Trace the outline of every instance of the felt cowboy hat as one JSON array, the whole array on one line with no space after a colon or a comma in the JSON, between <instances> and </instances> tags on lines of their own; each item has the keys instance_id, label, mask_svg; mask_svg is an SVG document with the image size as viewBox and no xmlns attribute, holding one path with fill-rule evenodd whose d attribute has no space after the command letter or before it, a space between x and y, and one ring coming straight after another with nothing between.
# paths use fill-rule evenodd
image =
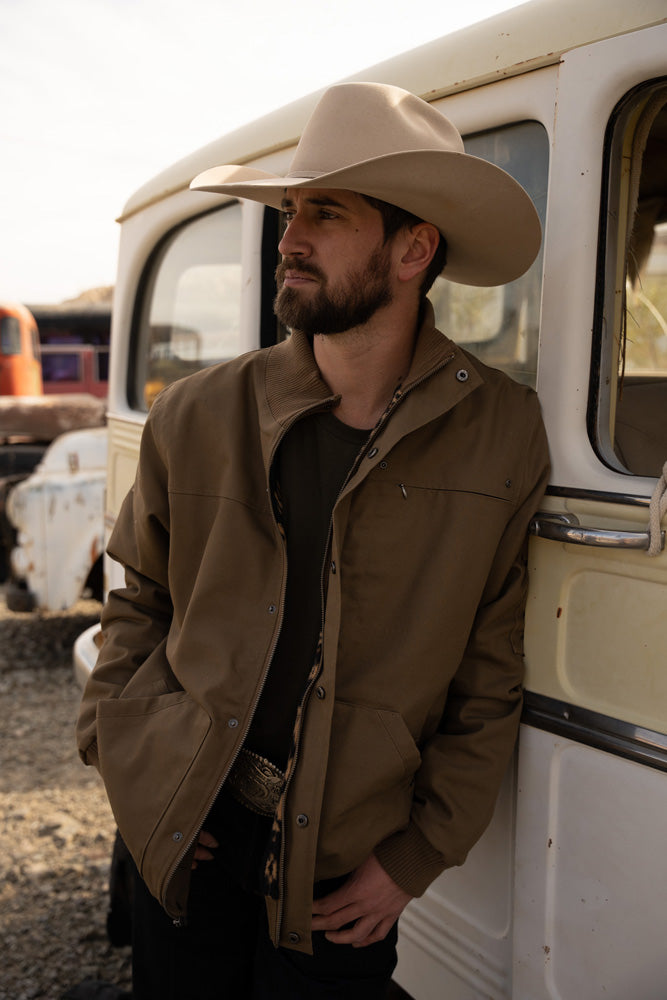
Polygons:
<instances>
[{"instance_id":1,"label":"felt cowboy hat","mask_svg":"<svg viewBox=\"0 0 667 1000\"><path fill-rule=\"evenodd\" d=\"M247 166L227 165L207 169L192 181L190 189L222 193L280 208L286 188L346 189L391 203L436 226L447 240L448 252L444 276L452 281L481 286L501 285L522 275L534 261L540 247L541 229L537 213L528 194L509 174L491 163L465 153L462 138L451 122L431 105L399 87L373 83L345 83L331 87L322 96L305 127L286 176L279 176Z\"/></svg>"}]
</instances>

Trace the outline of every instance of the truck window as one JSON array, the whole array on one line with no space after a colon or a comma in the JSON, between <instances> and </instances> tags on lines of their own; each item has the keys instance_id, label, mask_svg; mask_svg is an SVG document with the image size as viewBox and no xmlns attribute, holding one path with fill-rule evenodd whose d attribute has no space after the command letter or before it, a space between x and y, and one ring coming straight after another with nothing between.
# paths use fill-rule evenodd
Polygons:
<instances>
[{"instance_id":1,"label":"truck window","mask_svg":"<svg viewBox=\"0 0 667 1000\"><path fill-rule=\"evenodd\" d=\"M40 357L40 342L38 330L35 325L31 325L29 331L32 355L35 359Z\"/></svg>"},{"instance_id":2,"label":"truck window","mask_svg":"<svg viewBox=\"0 0 667 1000\"><path fill-rule=\"evenodd\" d=\"M542 271L542 250L526 275L507 285L489 288L460 285L438 278L429 295L434 305L438 328L467 348L485 363L503 370L513 378L534 388L536 384ZM549 149L547 133L539 122L526 121L465 137L466 152L492 162L510 173L531 195L544 229L546 206Z\"/></svg>"},{"instance_id":3,"label":"truck window","mask_svg":"<svg viewBox=\"0 0 667 1000\"><path fill-rule=\"evenodd\" d=\"M94 373L96 381L107 383L109 376L109 350L108 346L102 346L95 349L95 368Z\"/></svg>"},{"instance_id":4,"label":"truck window","mask_svg":"<svg viewBox=\"0 0 667 1000\"><path fill-rule=\"evenodd\" d=\"M75 351L50 351L44 350L42 356L42 370L44 382L55 383L66 381L80 381L82 377L80 355Z\"/></svg>"},{"instance_id":5,"label":"truck window","mask_svg":"<svg viewBox=\"0 0 667 1000\"><path fill-rule=\"evenodd\" d=\"M606 188L602 216L604 266L597 329L596 355L600 360L595 411L592 420L593 440L600 455L610 466L639 476L658 477L667 458L667 219L667 86L663 81L634 91L619 105L607 132Z\"/></svg>"},{"instance_id":6,"label":"truck window","mask_svg":"<svg viewBox=\"0 0 667 1000\"><path fill-rule=\"evenodd\" d=\"M13 316L3 316L0 320L0 353L5 356L17 355L21 354L21 328L19 319Z\"/></svg>"},{"instance_id":7,"label":"truck window","mask_svg":"<svg viewBox=\"0 0 667 1000\"><path fill-rule=\"evenodd\" d=\"M131 374L130 399L137 408L147 410L160 390L177 379L218 362L234 358L240 351L241 254L241 207L236 203L190 221L167 234L148 264L139 305L139 317L134 334L134 367Z\"/></svg>"}]
</instances>

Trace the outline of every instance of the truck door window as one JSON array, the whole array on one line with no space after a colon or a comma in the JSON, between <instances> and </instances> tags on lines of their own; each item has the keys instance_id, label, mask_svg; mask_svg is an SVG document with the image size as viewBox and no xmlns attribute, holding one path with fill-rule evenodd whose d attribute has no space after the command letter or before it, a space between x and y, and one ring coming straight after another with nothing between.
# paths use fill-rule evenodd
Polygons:
<instances>
[{"instance_id":1,"label":"truck door window","mask_svg":"<svg viewBox=\"0 0 667 1000\"><path fill-rule=\"evenodd\" d=\"M429 295L435 309L438 328L469 350L487 364L502 369L513 378L534 388L536 384L542 273L542 250L526 275L505 286L485 288L461 285L438 278ZM466 152L492 162L512 175L529 193L537 209L543 229L546 207L549 150L547 133L541 124L535 121L526 121L465 137Z\"/></svg>"},{"instance_id":2,"label":"truck door window","mask_svg":"<svg viewBox=\"0 0 667 1000\"><path fill-rule=\"evenodd\" d=\"M156 250L149 263L143 283L134 338L134 369L131 375L130 394L133 405L148 410L159 390L177 379L218 362L236 357L240 349L241 259L241 208L237 202L222 209L192 220L168 234Z\"/></svg>"},{"instance_id":3,"label":"truck door window","mask_svg":"<svg viewBox=\"0 0 667 1000\"><path fill-rule=\"evenodd\" d=\"M595 355L600 358L595 410L591 420L597 450L610 466L639 476L658 477L667 458L667 86L663 81L643 88L628 96L618 108L610 126L607 142L606 187L602 218L604 242L603 291L598 297L600 309L596 327L599 332Z\"/></svg>"}]
</instances>

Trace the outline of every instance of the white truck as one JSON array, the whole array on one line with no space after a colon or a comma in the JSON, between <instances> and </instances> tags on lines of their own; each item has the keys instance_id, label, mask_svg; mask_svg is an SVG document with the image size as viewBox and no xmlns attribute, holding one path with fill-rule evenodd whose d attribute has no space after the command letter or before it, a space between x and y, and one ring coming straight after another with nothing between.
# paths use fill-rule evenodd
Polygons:
<instances>
[{"instance_id":1,"label":"white truck","mask_svg":"<svg viewBox=\"0 0 667 1000\"><path fill-rule=\"evenodd\" d=\"M102 598L103 500L106 476L106 400L83 392L52 395L0 397L0 565L7 604L11 611L62 610L72 605L86 592L98 599Z\"/></svg>"},{"instance_id":2,"label":"white truck","mask_svg":"<svg viewBox=\"0 0 667 1000\"><path fill-rule=\"evenodd\" d=\"M54 611L68 609L84 595L101 600L103 593L104 508L107 454L107 427L69 431L58 436L46 451L33 473L15 485L7 497L6 513L17 534L16 543L10 554L11 573L4 589L9 610L20 611L44 610Z\"/></svg>"},{"instance_id":3,"label":"white truck","mask_svg":"<svg viewBox=\"0 0 667 1000\"><path fill-rule=\"evenodd\" d=\"M529 548L530 584L526 624L526 699L518 745L489 828L461 868L445 872L402 916L396 980L417 1000L663 1000L667 994L665 915L667 800L667 556L659 523L667 453L667 8L664 0L536 0L358 74L357 79L392 83L424 96L461 128L468 152L488 158L513 174L532 195L543 222L541 255L526 276L506 288L480 289L437 283L431 294L440 328L495 366L538 389L550 442L553 475ZM284 337L271 312L279 219L269 208L187 190L194 175L219 163L239 162L283 174L318 95L313 95L192 153L138 191L123 210L111 347L106 525L109 531L133 478L145 415L158 388L183 374ZM84 680L95 665L97 626L83 635L75 647L76 673ZM107 569L109 586L123 585L115 564Z\"/></svg>"}]
</instances>

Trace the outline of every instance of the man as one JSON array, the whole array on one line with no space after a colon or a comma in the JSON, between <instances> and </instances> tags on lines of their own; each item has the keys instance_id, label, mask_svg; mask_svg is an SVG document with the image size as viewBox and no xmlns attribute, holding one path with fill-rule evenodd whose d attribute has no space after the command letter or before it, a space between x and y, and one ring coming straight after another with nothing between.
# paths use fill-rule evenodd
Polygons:
<instances>
[{"instance_id":1,"label":"man","mask_svg":"<svg viewBox=\"0 0 667 1000\"><path fill-rule=\"evenodd\" d=\"M525 191L496 166L466 155L455 128L431 106L397 87L350 83L326 91L303 133L287 178L233 165L206 171L191 186L280 206L285 215L275 310L292 335L286 342L176 382L158 397L147 420L135 486L123 505L108 550L126 568L126 587L110 595L102 617L104 644L83 700L78 740L84 761L100 767L121 832L140 870L135 899L134 996L143 997L382 997L395 963L396 922L405 905L446 868L461 863L488 823L516 736L521 700L526 531L546 486L548 458L536 394L474 360L435 328L426 292L439 271L456 282L496 285L523 274L537 253L541 231Z\"/></svg>"}]
</instances>

